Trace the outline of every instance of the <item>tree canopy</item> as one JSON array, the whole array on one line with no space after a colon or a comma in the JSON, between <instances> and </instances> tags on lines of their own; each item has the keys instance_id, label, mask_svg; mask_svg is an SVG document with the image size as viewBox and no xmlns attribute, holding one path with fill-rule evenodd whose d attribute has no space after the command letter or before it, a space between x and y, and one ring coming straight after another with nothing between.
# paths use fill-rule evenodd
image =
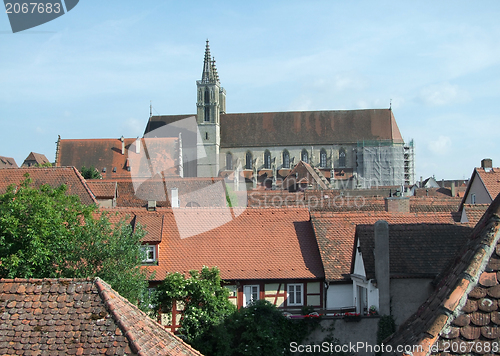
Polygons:
<instances>
[{"instance_id":1,"label":"tree canopy","mask_svg":"<svg viewBox=\"0 0 500 356\"><path fill-rule=\"evenodd\" d=\"M93 166L88 167L82 166L81 170L80 171L82 175L85 179L102 179L102 176L97 169Z\"/></svg>"},{"instance_id":2,"label":"tree canopy","mask_svg":"<svg viewBox=\"0 0 500 356\"><path fill-rule=\"evenodd\" d=\"M74 278L99 277L106 281L123 296L135 303L140 299L147 287L147 275L140 268L143 256L140 247L140 242L145 233L138 225L134 231L130 225L122 221L116 224L111 223L107 214L99 211L96 205L83 205L77 196L67 195L65 185L55 188L45 185L38 189L31 186L31 181L28 176L18 187L10 186L4 194L0 195L0 278L55 278L59 277Z\"/></svg>"},{"instance_id":3,"label":"tree canopy","mask_svg":"<svg viewBox=\"0 0 500 356\"><path fill-rule=\"evenodd\" d=\"M171 310L174 302L181 302L184 306L183 316L181 322L181 327L179 331L189 343L204 333L212 326L220 323L237 308L228 300L229 290L222 286L219 270L213 266L213 268L203 267L201 272L193 270L189 272L188 278L177 272L168 274L162 283L157 289L158 306L163 312Z\"/></svg>"}]
</instances>

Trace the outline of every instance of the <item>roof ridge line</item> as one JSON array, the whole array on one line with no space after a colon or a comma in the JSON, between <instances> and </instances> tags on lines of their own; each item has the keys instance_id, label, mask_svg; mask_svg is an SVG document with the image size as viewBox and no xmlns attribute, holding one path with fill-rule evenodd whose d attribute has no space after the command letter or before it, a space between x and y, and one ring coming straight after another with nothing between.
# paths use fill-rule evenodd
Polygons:
<instances>
[{"instance_id":1,"label":"roof ridge line","mask_svg":"<svg viewBox=\"0 0 500 356\"><path fill-rule=\"evenodd\" d=\"M85 179L81 173L75 168L77 167L72 166L71 168L73 169L77 176L80 181L84 187L84 188L89 194L91 198L96 205L98 205L98 203L94 194L90 188L89 188Z\"/></svg>"}]
</instances>

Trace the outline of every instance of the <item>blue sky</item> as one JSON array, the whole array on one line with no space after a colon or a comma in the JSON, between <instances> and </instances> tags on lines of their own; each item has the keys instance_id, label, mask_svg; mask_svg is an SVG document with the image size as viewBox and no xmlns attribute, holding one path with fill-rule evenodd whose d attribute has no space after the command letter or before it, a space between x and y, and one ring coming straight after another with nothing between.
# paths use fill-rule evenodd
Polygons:
<instances>
[{"instance_id":1,"label":"blue sky","mask_svg":"<svg viewBox=\"0 0 500 356\"><path fill-rule=\"evenodd\" d=\"M52 161L58 134L63 138L113 138L142 136L149 114L149 104L152 99L154 114L195 114L196 82L201 76L205 39L209 39L222 84L227 92L227 112L388 108L390 101L401 132L406 141L414 139L416 147L416 176L456 179L468 178L482 158L492 158L494 166L500 166L500 141L497 137L500 122L500 1L439 1L292 1L172 1L82 0L75 8L60 18L32 29L12 34L6 13L0 16L0 155L14 157L19 165L31 151L45 154Z\"/></svg>"}]
</instances>

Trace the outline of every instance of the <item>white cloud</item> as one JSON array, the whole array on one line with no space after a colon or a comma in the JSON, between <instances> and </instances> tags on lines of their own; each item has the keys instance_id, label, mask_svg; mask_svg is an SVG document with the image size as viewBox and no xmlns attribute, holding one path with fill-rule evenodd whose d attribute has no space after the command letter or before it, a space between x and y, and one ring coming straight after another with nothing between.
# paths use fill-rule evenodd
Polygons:
<instances>
[{"instance_id":1,"label":"white cloud","mask_svg":"<svg viewBox=\"0 0 500 356\"><path fill-rule=\"evenodd\" d=\"M145 129L145 125L144 120L140 120L133 118L129 118L123 123L123 127L126 132L128 137L142 136L143 133Z\"/></svg>"},{"instance_id":2,"label":"white cloud","mask_svg":"<svg viewBox=\"0 0 500 356\"><path fill-rule=\"evenodd\" d=\"M467 99L467 95L460 89L458 85L453 85L447 82L442 82L444 83L432 84L424 88L420 91L419 98L426 104L432 106L439 106L452 104L457 102L462 101Z\"/></svg>"},{"instance_id":3,"label":"white cloud","mask_svg":"<svg viewBox=\"0 0 500 356\"><path fill-rule=\"evenodd\" d=\"M437 155L445 155L451 152L452 141L451 138L447 136L440 135L437 139L428 143L428 149L432 152Z\"/></svg>"}]
</instances>

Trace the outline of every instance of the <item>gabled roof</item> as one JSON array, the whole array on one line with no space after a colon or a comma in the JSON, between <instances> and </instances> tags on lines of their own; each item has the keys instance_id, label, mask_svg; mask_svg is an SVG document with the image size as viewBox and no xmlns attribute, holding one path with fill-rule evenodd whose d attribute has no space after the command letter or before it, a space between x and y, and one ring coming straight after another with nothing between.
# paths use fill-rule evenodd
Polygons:
<instances>
[{"instance_id":1,"label":"gabled roof","mask_svg":"<svg viewBox=\"0 0 500 356\"><path fill-rule=\"evenodd\" d=\"M486 170L483 168L475 168L469 181L467 188L463 197L462 202L460 206L460 210L461 210L468 196L473 183L475 179L479 178L483 184L489 195L492 202L500 192L500 168L493 168Z\"/></svg>"},{"instance_id":2,"label":"gabled roof","mask_svg":"<svg viewBox=\"0 0 500 356\"><path fill-rule=\"evenodd\" d=\"M444 213L398 213L376 212L356 212L355 211L338 213L328 212L311 212L311 219L318 244L325 272L325 279L328 281L342 281L350 279L352 255L354 246L356 229L356 225L372 225L379 220L385 220L391 225L401 225L402 230L405 225L414 224L455 224L454 217L450 212Z\"/></svg>"},{"instance_id":3,"label":"gabled roof","mask_svg":"<svg viewBox=\"0 0 500 356\"><path fill-rule=\"evenodd\" d=\"M160 172L164 172L165 175L177 175L178 155L178 138L140 138L141 145L136 152L137 139L129 138L124 138L125 151L122 155L122 143L120 139L60 139L59 144L59 150L57 157L56 166L74 166L80 170L84 165L87 169L92 166L98 170L104 179L115 179L135 177L149 178Z\"/></svg>"},{"instance_id":4,"label":"gabled roof","mask_svg":"<svg viewBox=\"0 0 500 356\"><path fill-rule=\"evenodd\" d=\"M221 148L242 147L302 146L358 143L358 141L387 140L402 144L403 140L391 109L371 109L365 110L282 112L220 114ZM150 117L145 133L146 134L160 127L188 117L193 115L177 115L173 116L154 116Z\"/></svg>"},{"instance_id":5,"label":"gabled roof","mask_svg":"<svg viewBox=\"0 0 500 356\"><path fill-rule=\"evenodd\" d=\"M492 200L500 193L500 168L491 168L491 170L487 171L483 168L476 168L476 171L479 176L484 184Z\"/></svg>"},{"instance_id":6,"label":"gabled roof","mask_svg":"<svg viewBox=\"0 0 500 356\"><path fill-rule=\"evenodd\" d=\"M50 162L45 155L33 152L32 151L24 161L22 165L23 166L31 166L35 164L41 165L46 163L50 163Z\"/></svg>"},{"instance_id":7,"label":"gabled roof","mask_svg":"<svg viewBox=\"0 0 500 356\"><path fill-rule=\"evenodd\" d=\"M457 257L454 263L447 271L434 292L415 314L411 316L385 344L396 345L415 345L423 347L420 351L412 353L415 356L426 355L434 348L440 348L432 353L439 354L446 342L449 346L449 350L457 350L456 354L479 354L488 353L484 346L492 346L500 336L498 305L500 301L500 284L496 275L500 272L500 247L498 243L500 238L500 195L495 199L474 229L462 251Z\"/></svg>"},{"instance_id":8,"label":"gabled roof","mask_svg":"<svg viewBox=\"0 0 500 356\"><path fill-rule=\"evenodd\" d=\"M0 169L5 168L18 168L18 166L14 159L10 157L8 157L0 156Z\"/></svg>"},{"instance_id":9,"label":"gabled roof","mask_svg":"<svg viewBox=\"0 0 500 356\"><path fill-rule=\"evenodd\" d=\"M4 169L0 170L0 194L5 193L8 186L12 184L17 185L26 178L24 176L28 173L34 187L39 187L45 183L54 188L58 187L63 184L67 185L67 194L78 195L82 203L87 204L97 203L92 193L88 187L84 179L76 168L72 167L45 167L41 168L34 167L30 168L20 168Z\"/></svg>"},{"instance_id":10,"label":"gabled roof","mask_svg":"<svg viewBox=\"0 0 500 356\"><path fill-rule=\"evenodd\" d=\"M466 225L422 223L418 224L389 224L389 269L391 278L434 278L440 274L462 247L472 231L472 227ZM357 225L355 247L359 241L367 279L375 279L374 236L374 225Z\"/></svg>"},{"instance_id":11,"label":"gabled roof","mask_svg":"<svg viewBox=\"0 0 500 356\"><path fill-rule=\"evenodd\" d=\"M300 185L301 183L312 184L317 187L321 189L328 189L327 185L323 182L319 176L309 164L301 160L290 172L287 177L283 181L282 186L286 189L293 185Z\"/></svg>"},{"instance_id":12,"label":"gabled roof","mask_svg":"<svg viewBox=\"0 0 500 356\"><path fill-rule=\"evenodd\" d=\"M3 316L0 331L0 355L26 354L88 354L96 352L108 355L169 355L173 356L188 355L201 355L122 297L101 279L30 279L0 280L0 307Z\"/></svg>"}]
</instances>

